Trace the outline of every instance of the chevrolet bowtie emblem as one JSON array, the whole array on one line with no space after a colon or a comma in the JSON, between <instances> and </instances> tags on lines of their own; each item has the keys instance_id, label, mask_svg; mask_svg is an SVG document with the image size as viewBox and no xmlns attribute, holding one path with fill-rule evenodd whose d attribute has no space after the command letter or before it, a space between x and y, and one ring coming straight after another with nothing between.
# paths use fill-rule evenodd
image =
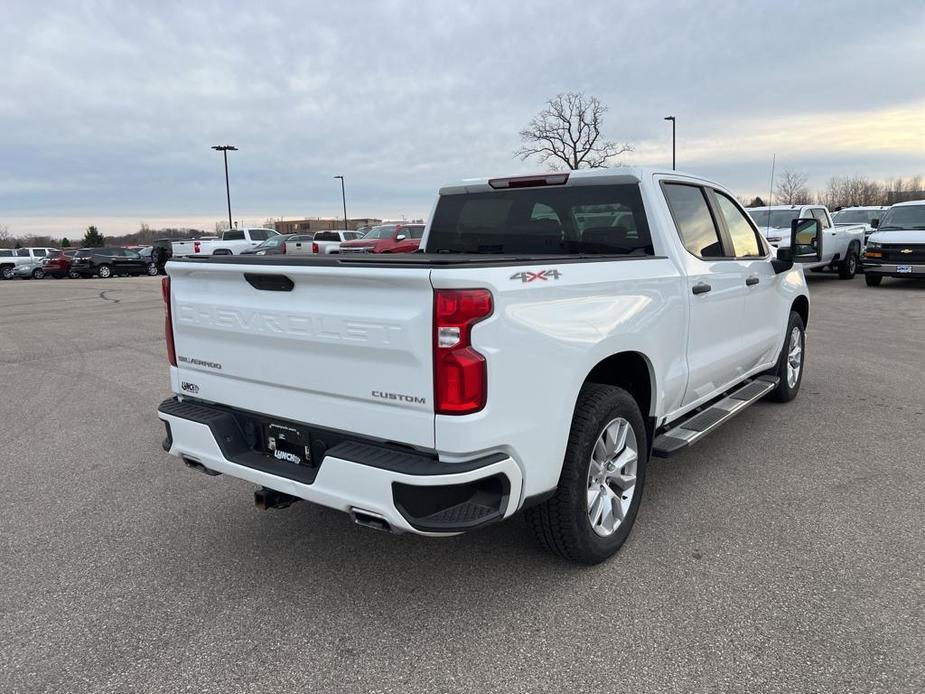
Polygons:
<instances>
[{"instance_id":1,"label":"chevrolet bowtie emblem","mask_svg":"<svg viewBox=\"0 0 925 694\"><path fill-rule=\"evenodd\" d=\"M909 254L913 253L913 249L909 248L905 248L900 251L903 254Z\"/></svg>"}]
</instances>

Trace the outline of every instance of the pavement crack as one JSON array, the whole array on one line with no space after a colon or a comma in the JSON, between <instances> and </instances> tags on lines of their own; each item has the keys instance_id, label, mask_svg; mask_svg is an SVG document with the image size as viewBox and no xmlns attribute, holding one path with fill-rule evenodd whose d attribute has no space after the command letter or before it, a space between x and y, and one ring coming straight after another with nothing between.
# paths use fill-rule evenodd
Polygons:
<instances>
[{"instance_id":1,"label":"pavement crack","mask_svg":"<svg viewBox=\"0 0 925 694\"><path fill-rule=\"evenodd\" d=\"M113 299L106 296L109 290L104 290L99 293L99 298L103 299L103 300L115 303L120 303L120 299Z\"/></svg>"}]
</instances>

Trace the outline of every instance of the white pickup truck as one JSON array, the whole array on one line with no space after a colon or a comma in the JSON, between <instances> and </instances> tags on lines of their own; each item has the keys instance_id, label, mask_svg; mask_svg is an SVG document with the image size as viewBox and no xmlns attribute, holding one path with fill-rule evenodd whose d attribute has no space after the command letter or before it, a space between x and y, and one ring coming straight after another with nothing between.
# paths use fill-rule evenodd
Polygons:
<instances>
[{"instance_id":1,"label":"white pickup truck","mask_svg":"<svg viewBox=\"0 0 925 694\"><path fill-rule=\"evenodd\" d=\"M714 182L677 172L627 168L465 181L442 188L423 240L424 253L212 258L168 262L164 285L166 337L173 397L158 407L167 431L164 449L198 471L235 476L259 485L258 507L283 507L300 498L347 512L359 524L383 530L440 536L463 532L509 517L523 508L541 544L574 562L597 563L612 555L627 537L641 502L649 455L667 456L686 448L763 396L784 402L796 397L804 371L804 332L809 316L809 296L800 262L817 262L822 233L818 219L796 222L792 247L773 253L735 197Z\"/></svg>"},{"instance_id":2,"label":"white pickup truck","mask_svg":"<svg viewBox=\"0 0 925 694\"><path fill-rule=\"evenodd\" d=\"M865 239L865 224L835 225L827 207L820 205L780 205L776 206L748 208L748 212L773 247L785 247L789 246L791 224L795 219L815 218L820 221L823 231L823 242L819 262L804 266L808 269L819 271L826 268L838 271L840 279L853 279L859 266Z\"/></svg>"},{"instance_id":3,"label":"white pickup truck","mask_svg":"<svg viewBox=\"0 0 925 694\"><path fill-rule=\"evenodd\" d=\"M257 246L269 238L278 234L275 230L263 228L241 228L224 230L220 237L215 239L173 240L171 244L173 257L190 257L220 255L238 255L245 251Z\"/></svg>"},{"instance_id":4,"label":"white pickup truck","mask_svg":"<svg viewBox=\"0 0 925 694\"><path fill-rule=\"evenodd\" d=\"M342 242L356 240L362 238L363 233L350 230L328 230L317 232L309 239L304 236L298 236L286 241L286 253L293 255L326 255L338 253Z\"/></svg>"}]
</instances>

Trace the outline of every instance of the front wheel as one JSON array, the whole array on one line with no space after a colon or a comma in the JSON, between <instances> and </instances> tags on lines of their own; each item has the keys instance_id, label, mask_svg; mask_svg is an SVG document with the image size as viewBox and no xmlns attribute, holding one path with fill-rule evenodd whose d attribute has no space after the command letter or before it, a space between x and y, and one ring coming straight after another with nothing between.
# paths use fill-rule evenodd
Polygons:
<instances>
[{"instance_id":1,"label":"front wheel","mask_svg":"<svg viewBox=\"0 0 925 694\"><path fill-rule=\"evenodd\" d=\"M805 327L802 319L797 312L791 311L783 347L776 368L769 373L779 378L778 386L767 395L769 399L779 402L788 402L794 399L799 391L802 379L805 354Z\"/></svg>"},{"instance_id":2,"label":"front wheel","mask_svg":"<svg viewBox=\"0 0 925 694\"><path fill-rule=\"evenodd\" d=\"M156 263L151 263L147 265L146 271L148 276L156 276L158 273L158 269Z\"/></svg>"},{"instance_id":3,"label":"front wheel","mask_svg":"<svg viewBox=\"0 0 925 694\"><path fill-rule=\"evenodd\" d=\"M845 280L849 280L854 278L857 271L858 263L858 255L856 250L853 246L850 247L844 260L840 262L838 266L839 278Z\"/></svg>"},{"instance_id":4,"label":"front wheel","mask_svg":"<svg viewBox=\"0 0 925 694\"><path fill-rule=\"evenodd\" d=\"M99 277L104 279L112 277L112 272L111 268L107 265L102 265L97 269L97 273Z\"/></svg>"},{"instance_id":5,"label":"front wheel","mask_svg":"<svg viewBox=\"0 0 925 694\"><path fill-rule=\"evenodd\" d=\"M647 436L642 415L636 402L627 391L613 386L587 383L580 389L558 486L553 497L524 513L539 543L550 551L572 561L585 564L597 564L612 556L624 543L634 523L642 496L648 452Z\"/></svg>"},{"instance_id":6,"label":"front wheel","mask_svg":"<svg viewBox=\"0 0 925 694\"><path fill-rule=\"evenodd\" d=\"M11 280L14 276L14 266L7 266L0 269L0 279L7 280Z\"/></svg>"},{"instance_id":7,"label":"front wheel","mask_svg":"<svg viewBox=\"0 0 925 694\"><path fill-rule=\"evenodd\" d=\"M872 287L880 286L883 276L879 274L873 274L869 272L865 272L865 281L867 286Z\"/></svg>"},{"instance_id":8,"label":"front wheel","mask_svg":"<svg viewBox=\"0 0 925 694\"><path fill-rule=\"evenodd\" d=\"M45 277L45 273L41 268L37 268L33 270L32 275L33 279L35 279L39 280L44 278Z\"/></svg>"}]
</instances>

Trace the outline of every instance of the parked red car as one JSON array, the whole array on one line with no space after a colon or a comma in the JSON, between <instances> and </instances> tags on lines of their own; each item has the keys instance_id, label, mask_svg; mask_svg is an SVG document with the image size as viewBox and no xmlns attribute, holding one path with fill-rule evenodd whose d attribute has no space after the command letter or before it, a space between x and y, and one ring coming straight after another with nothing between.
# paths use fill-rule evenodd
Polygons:
<instances>
[{"instance_id":1,"label":"parked red car","mask_svg":"<svg viewBox=\"0 0 925 694\"><path fill-rule=\"evenodd\" d=\"M58 279L71 276L70 268L72 260L76 250L66 250L64 251L56 251L50 252L42 262L42 268L45 274Z\"/></svg>"},{"instance_id":2,"label":"parked red car","mask_svg":"<svg viewBox=\"0 0 925 694\"><path fill-rule=\"evenodd\" d=\"M410 253L418 250L425 228L424 224L403 224L386 224L373 227L362 239L342 242L339 250L341 254L364 253Z\"/></svg>"}]
</instances>

